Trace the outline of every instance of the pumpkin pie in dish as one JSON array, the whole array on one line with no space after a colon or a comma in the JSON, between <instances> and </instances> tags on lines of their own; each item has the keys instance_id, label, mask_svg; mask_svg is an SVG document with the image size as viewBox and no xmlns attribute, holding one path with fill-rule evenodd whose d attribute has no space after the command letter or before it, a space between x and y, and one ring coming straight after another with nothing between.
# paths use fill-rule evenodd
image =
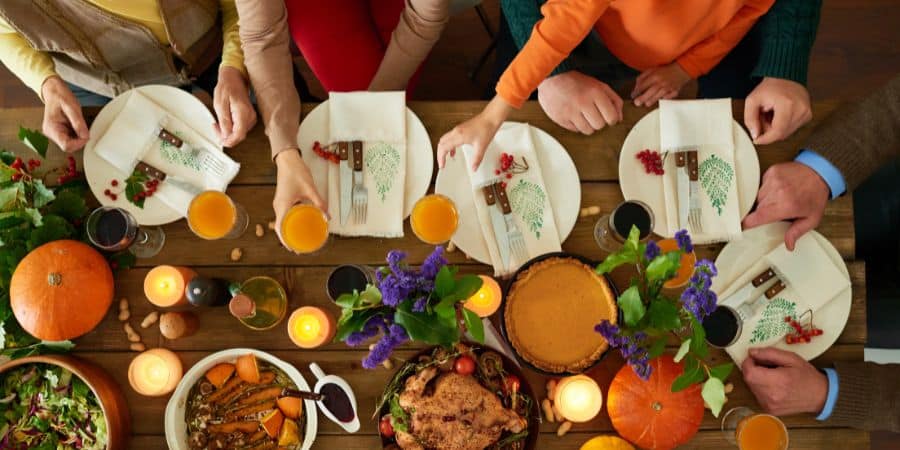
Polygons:
<instances>
[{"instance_id":1,"label":"pumpkin pie in dish","mask_svg":"<svg viewBox=\"0 0 900 450\"><path fill-rule=\"evenodd\" d=\"M594 331L594 327L604 319L616 324L617 318L617 309L615 297L604 276L596 274L593 268L575 258L567 257L552 257L535 263L518 274L510 289L505 303L504 316L507 337L519 356L537 368L551 373L580 372L592 366L608 348L608 344L599 333Z\"/></svg>"}]
</instances>

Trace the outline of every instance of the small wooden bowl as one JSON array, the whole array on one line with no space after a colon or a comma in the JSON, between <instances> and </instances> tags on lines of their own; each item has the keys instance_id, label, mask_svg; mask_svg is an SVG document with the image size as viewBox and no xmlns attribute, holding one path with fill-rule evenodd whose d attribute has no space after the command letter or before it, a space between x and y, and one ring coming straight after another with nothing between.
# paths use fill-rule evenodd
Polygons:
<instances>
[{"instance_id":1,"label":"small wooden bowl","mask_svg":"<svg viewBox=\"0 0 900 450\"><path fill-rule=\"evenodd\" d=\"M127 448L130 435L131 419L123 392L115 380L101 368L93 363L72 356L62 355L43 355L41 356L31 356L10 361L0 366L0 374L17 367L38 363L58 366L70 371L84 381L97 397L101 409L104 413L108 435L107 450L123 450Z\"/></svg>"}]
</instances>

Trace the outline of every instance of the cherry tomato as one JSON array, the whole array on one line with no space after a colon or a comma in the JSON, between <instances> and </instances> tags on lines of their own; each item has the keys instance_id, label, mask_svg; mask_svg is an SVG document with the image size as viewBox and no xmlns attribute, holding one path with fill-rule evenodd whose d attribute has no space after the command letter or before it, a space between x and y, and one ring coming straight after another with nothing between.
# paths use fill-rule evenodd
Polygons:
<instances>
[{"instance_id":1,"label":"cherry tomato","mask_svg":"<svg viewBox=\"0 0 900 450\"><path fill-rule=\"evenodd\" d=\"M504 379L503 388L506 393L515 393L519 391L521 383L518 377L509 373Z\"/></svg>"},{"instance_id":2,"label":"cherry tomato","mask_svg":"<svg viewBox=\"0 0 900 450\"><path fill-rule=\"evenodd\" d=\"M475 368L475 362L473 358L466 355L464 355L457 358L454 365L454 369L457 374L462 375L470 375L474 372Z\"/></svg>"},{"instance_id":3,"label":"cherry tomato","mask_svg":"<svg viewBox=\"0 0 900 450\"><path fill-rule=\"evenodd\" d=\"M395 432L391 423L391 415L385 415L381 420L379 424L379 430L381 435L386 438L390 438L394 436Z\"/></svg>"}]
</instances>

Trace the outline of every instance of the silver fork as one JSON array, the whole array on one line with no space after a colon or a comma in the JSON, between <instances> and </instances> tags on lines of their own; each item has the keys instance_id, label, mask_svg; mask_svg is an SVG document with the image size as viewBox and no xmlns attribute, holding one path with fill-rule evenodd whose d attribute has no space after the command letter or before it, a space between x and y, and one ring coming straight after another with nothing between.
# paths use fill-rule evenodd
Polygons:
<instances>
[{"instance_id":1,"label":"silver fork","mask_svg":"<svg viewBox=\"0 0 900 450\"><path fill-rule=\"evenodd\" d=\"M698 174L698 151L692 150L687 153L687 165L690 189L689 199L690 209L688 219L689 226L692 233L703 233L701 213L700 196Z\"/></svg>"},{"instance_id":2,"label":"silver fork","mask_svg":"<svg viewBox=\"0 0 900 450\"><path fill-rule=\"evenodd\" d=\"M512 214L511 206L504 188L501 184L496 185L497 198L504 216L507 230L507 236L511 250L519 265L528 260L528 253L523 234L519 229Z\"/></svg>"},{"instance_id":3,"label":"silver fork","mask_svg":"<svg viewBox=\"0 0 900 450\"><path fill-rule=\"evenodd\" d=\"M365 224L367 220L368 191L364 183L363 168L363 143L360 141L352 141L353 170L353 179L352 200L354 220L358 224Z\"/></svg>"}]
</instances>

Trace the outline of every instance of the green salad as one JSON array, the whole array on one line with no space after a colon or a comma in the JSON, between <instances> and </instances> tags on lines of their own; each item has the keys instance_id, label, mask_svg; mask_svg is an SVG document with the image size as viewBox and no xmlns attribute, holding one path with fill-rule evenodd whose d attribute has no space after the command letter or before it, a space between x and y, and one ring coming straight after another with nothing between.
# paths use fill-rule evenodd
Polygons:
<instances>
[{"instance_id":1,"label":"green salad","mask_svg":"<svg viewBox=\"0 0 900 450\"><path fill-rule=\"evenodd\" d=\"M95 395L81 379L65 369L48 364L33 364L13 369L0 375L0 432L0 449L22 449L39 450L62 449L105 449L107 442L106 421Z\"/></svg>"}]
</instances>

